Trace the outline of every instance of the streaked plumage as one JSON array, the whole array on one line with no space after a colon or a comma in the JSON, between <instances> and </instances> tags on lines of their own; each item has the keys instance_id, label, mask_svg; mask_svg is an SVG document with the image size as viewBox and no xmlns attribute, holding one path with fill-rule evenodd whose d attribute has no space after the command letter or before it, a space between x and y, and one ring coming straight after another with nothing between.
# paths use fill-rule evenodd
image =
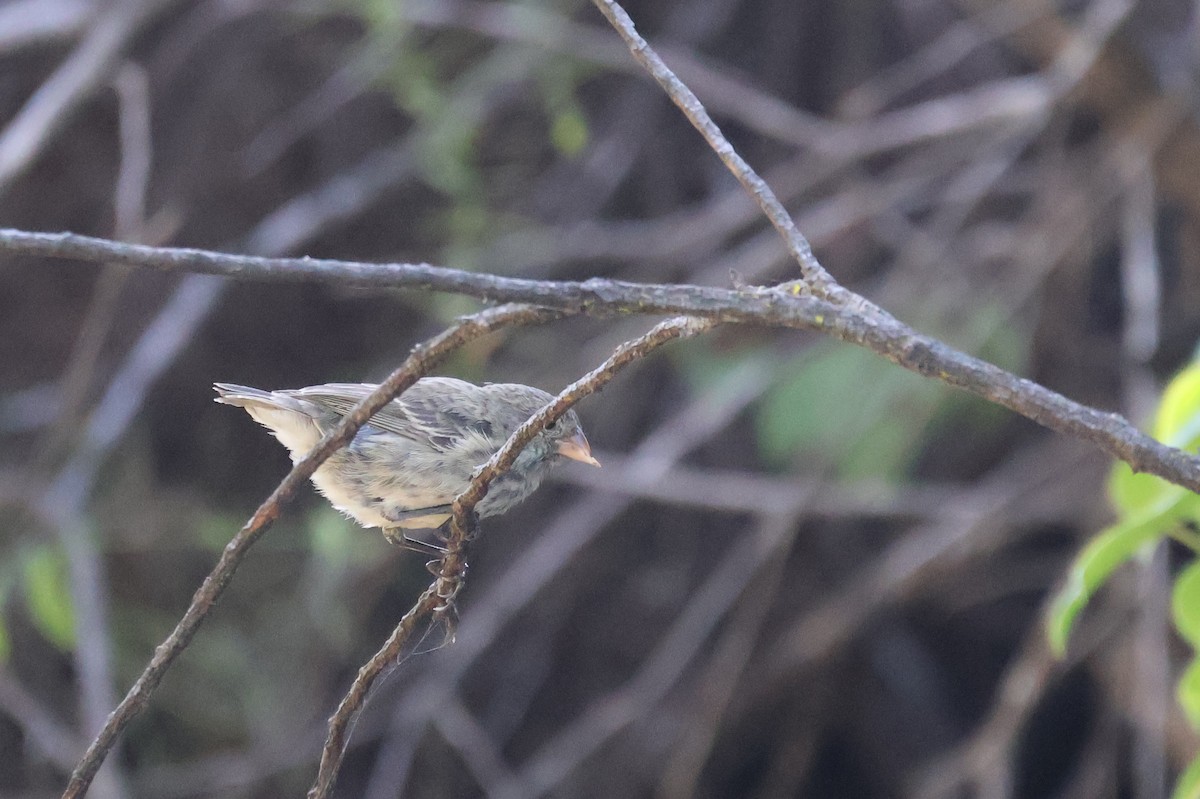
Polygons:
<instances>
[{"instance_id":1,"label":"streaked plumage","mask_svg":"<svg viewBox=\"0 0 1200 799\"><path fill-rule=\"evenodd\" d=\"M449 518L445 507L468 486L471 474L497 451L515 429L554 397L542 390L518 384L489 384L481 386L453 378L429 377L419 380L360 429L349 445L335 452L313 475L313 482L335 508L367 527L415 529L438 527ZM351 409L377 387L370 384L327 384L292 390L268 391L232 384L217 383L218 402L242 407L286 446L296 463ZM564 456L596 465L574 410L540 433L521 453L510 471L498 477L476 509L482 518L503 513L534 491L551 466Z\"/></svg>"}]
</instances>

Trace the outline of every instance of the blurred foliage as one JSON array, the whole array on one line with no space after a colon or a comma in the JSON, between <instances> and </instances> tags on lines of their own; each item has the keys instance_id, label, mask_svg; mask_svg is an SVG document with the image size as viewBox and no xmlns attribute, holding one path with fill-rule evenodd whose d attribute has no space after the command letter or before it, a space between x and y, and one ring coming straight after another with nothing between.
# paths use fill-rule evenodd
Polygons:
<instances>
[{"instance_id":1,"label":"blurred foliage","mask_svg":"<svg viewBox=\"0 0 1200 799\"><path fill-rule=\"evenodd\" d=\"M1177 781L1173 795L1173 799L1200 799L1200 757L1190 763Z\"/></svg>"},{"instance_id":2,"label":"blurred foliage","mask_svg":"<svg viewBox=\"0 0 1200 799\"><path fill-rule=\"evenodd\" d=\"M1200 561L1193 561L1181 571L1176 578L1172 595L1172 618L1181 638L1196 652L1200 652ZM1200 730L1200 658L1193 657L1180 678L1177 692L1180 703L1193 727Z\"/></svg>"},{"instance_id":3,"label":"blurred foliage","mask_svg":"<svg viewBox=\"0 0 1200 799\"><path fill-rule=\"evenodd\" d=\"M755 408L755 443L765 464L781 472L803 467L831 468L834 475L847 480L872 478L894 483L913 477L910 470L922 454L920 443L961 425L980 438L1000 428L1007 416L1001 408L908 372L862 349L836 342L820 341L795 356L776 359L772 369L774 378ZM1008 324L999 308L984 305L972 316L965 336L983 356L1006 369L1021 372L1028 353L1028 337ZM755 350L722 351L704 339L673 353L692 385L702 391L757 354Z\"/></svg>"},{"instance_id":4,"label":"blurred foliage","mask_svg":"<svg viewBox=\"0 0 1200 799\"><path fill-rule=\"evenodd\" d=\"M925 425L920 422L946 393L943 388L858 349L836 344L822 344L794 364L781 364L777 369L778 380L764 396L756 418L758 448L768 462L779 468L792 467L803 458L836 465L837 474L846 478L877 477L895 481L906 473L908 465L919 453L913 443L923 437ZM902 413L907 423L897 425L890 413Z\"/></svg>"},{"instance_id":5,"label":"blurred foliage","mask_svg":"<svg viewBox=\"0 0 1200 799\"><path fill-rule=\"evenodd\" d=\"M589 143L589 131L587 117L578 95L583 80L596 71L565 59L555 59L538 70L537 84L546 113L550 119L548 138L560 154L570 159L582 153Z\"/></svg>"},{"instance_id":6,"label":"blurred foliage","mask_svg":"<svg viewBox=\"0 0 1200 799\"><path fill-rule=\"evenodd\" d=\"M417 130L416 159L424 180L451 200L436 234L445 244L440 255L445 265L468 269L479 268L478 255L482 247L507 226L485 201L488 193L480 157L480 141L491 105L487 99L524 84L534 88L547 120L544 137L560 154L573 158L588 144L588 125L577 95L582 80L596 71L562 55L551 55L528 45L501 42L490 48L481 47L478 36L452 32L430 35L408 22L397 3L364 2L360 8L376 57L388 61L383 80L399 107L409 113Z\"/></svg>"},{"instance_id":7,"label":"blurred foliage","mask_svg":"<svg viewBox=\"0 0 1200 799\"><path fill-rule=\"evenodd\" d=\"M21 559L25 603L36 629L51 643L62 650L69 651L74 647L76 640L75 614L65 558L60 549L52 545L42 545L25 552Z\"/></svg>"}]
</instances>

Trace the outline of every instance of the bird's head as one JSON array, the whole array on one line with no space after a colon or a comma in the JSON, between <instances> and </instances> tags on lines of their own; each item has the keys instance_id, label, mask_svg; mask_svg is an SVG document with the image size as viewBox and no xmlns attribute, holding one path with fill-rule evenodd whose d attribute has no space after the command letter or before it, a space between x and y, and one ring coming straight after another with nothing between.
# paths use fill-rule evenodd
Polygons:
<instances>
[{"instance_id":1,"label":"bird's head","mask_svg":"<svg viewBox=\"0 0 1200 799\"><path fill-rule=\"evenodd\" d=\"M572 408L549 424L534 438L518 458L518 463L535 461L552 460L559 456L599 467L600 463L592 456L589 443L583 432L578 415ZM538 389L514 384L493 384L488 386L504 404L502 431L505 439L530 417L555 398L551 395Z\"/></svg>"}]
</instances>

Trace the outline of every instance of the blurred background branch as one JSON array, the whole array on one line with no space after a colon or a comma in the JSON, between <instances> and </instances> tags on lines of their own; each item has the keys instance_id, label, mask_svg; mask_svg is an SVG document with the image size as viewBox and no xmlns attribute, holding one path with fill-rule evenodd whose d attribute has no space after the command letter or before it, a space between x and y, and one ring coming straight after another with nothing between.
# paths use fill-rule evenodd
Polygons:
<instances>
[{"instance_id":1,"label":"blurred background branch","mask_svg":"<svg viewBox=\"0 0 1200 799\"><path fill-rule=\"evenodd\" d=\"M1040 605L1080 538L1104 521L1103 457L839 345L737 325L670 349L580 408L606 470L564 475L475 541L457 645L410 657L361 714L339 779L342 796L488 795L530 788L563 795L827 796L1151 796L1196 749L1167 691L1180 653L1140 604L1179 560L1172 550L1146 581L1117 581L1084 618L1076 660L1049 674L1034 642ZM87 3L35 0L0 8L1 218L5 226L270 256L297 253L365 262L432 262L470 271L553 281L598 278L711 287L793 281L798 273L774 231L585 3ZM704 0L679 6L644 0L628 12L771 187L840 282L927 333L1086 404L1139 419L1165 378L1190 358L1200 323L1196 6L1184 0L831 4ZM460 298L300 284L258 284L145 272L123 281L64 263L0 256L0 686L0 785L4 795L53 796L88 735L88 697L130 686L236 525L287 469L282 454L210 405L207 384L224 379L278 387L381 378L409 349L475 306ZM329 709L428 580L421 567L306 498L259 549L126 741L112 789L127 796L296 796L309 784ZM641 319L570 320L470 344L445 364L451 375L562 387L640 331ZM42 499L69 463L88 461L72 515L87 549L68 550ZM759 533L774 524L786 545L754 568ZM111 663L107 687L90 670L99 640ZM94 568L91 589L71 560Z\"/></svg>"}]
</instances>

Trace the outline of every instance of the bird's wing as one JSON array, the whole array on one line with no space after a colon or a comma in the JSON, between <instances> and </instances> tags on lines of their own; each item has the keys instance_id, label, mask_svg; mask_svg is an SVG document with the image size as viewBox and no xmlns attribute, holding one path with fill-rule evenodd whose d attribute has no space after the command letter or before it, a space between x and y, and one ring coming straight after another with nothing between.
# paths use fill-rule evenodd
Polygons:
<instances>
[{"instance_id":1,"label":"bird's wing","mask_svg":"<svg viewBox=\"0 0 1200 799\"><path fill-rule=\"evenodd\" d=\"M460 410L464 396L477 386L450 378L426 378L419 381L373 416L369 423L375 427L443 451L452 450L460 439L472 432L471 425L478 423L473 416ZM326 384L296 390L289 393L324 406L341 416L345 416L378 386L371 384Z\"/></svg>"}]
</instances>

